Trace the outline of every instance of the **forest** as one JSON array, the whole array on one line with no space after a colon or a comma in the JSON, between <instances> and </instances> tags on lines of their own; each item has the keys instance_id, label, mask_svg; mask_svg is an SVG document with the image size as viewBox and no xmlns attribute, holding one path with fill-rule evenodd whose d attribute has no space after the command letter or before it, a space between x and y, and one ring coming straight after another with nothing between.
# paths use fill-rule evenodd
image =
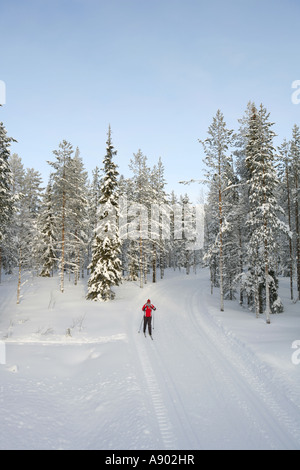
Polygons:
<instances>
[{"instance_id":1,"label":"forest","mask_svg":"<svg viewBox=\"0 0 300 470\"><path fill-rule=\"evenodd\" d=\"M273 123L265 106L249 102L243 117L238 120L237 130L228 129L223 113L218 110L207 130L207 136L199 136L199 159L203 160L205 171L198 179L182 182L186 184L206 184L207 196L204 205L204 240L201 248L193 243L197 237L197 210L186 195L168 194L162 158L151 168L146 157L139 148L128 163L131 175L128 179L118 173L117 152L113 145L111 127L107 131L106 153L89 176L78 149L64 139L49 157L49 180L44 184L41 174L33 168L25 168L19 155L10 151L11 144L17 137L9 137L4 124L0 122L0 275L16 272L18 276L16 302L20 301L22 286L29 276L59 277L59 289L63 292L66 279L77 284L81 276L88 278L86 300L103 301L114 300L114 288L124 279L138 282L141 288L147 283L162 279L166 268L184 270L188 276L199 268L208 267L212 295L217 287L220 298L220 310L224 311L224 300L233 300L252 310L257 317L264 312L268 324L271 314L284 312L284 307L278 293L280 276L289 277L291 302L299 301L300 282L299 186L300 182L300 128L295 124L291 131L291 140L284 139L279 147L274 147ZM121 195L127 201L125 218L119 204Z\"/></svg>"}]
</instances>

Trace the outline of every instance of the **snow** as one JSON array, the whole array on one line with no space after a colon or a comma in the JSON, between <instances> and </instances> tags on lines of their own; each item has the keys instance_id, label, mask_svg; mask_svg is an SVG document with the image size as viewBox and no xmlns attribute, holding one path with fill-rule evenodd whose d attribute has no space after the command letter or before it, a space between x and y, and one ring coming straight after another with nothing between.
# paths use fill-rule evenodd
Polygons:
<instances>
[{"instance_id":1,"label":"snow","mask_svg":"<svg viewBox=\"0 0 300 470\"><path fill-rule=\"evenodd\" d=\"M225 302L225 312L219 312L218 290L211 297L208 271L188 275L169 270L163 280L155 284L149 283L141 289L138 282L125 282L116 289L116 300L104 303L85 301L87 279L75 286L66 279L64 294L59 292L59 278L30 278L24 286L20 304L16 305L16 277L4 277L0 286L0 356L0 421L0 449L88 449L123 450L243 449L300 449L300 369L298 349L300 344L299 305L288 301L289 280L282 280L280 294L285 306L285 313L271 316L271 325L267 325L263 315L256 319L254 314L240 307L237 302ZM157 309L154 318L154 342L138 333L142 318L141 307L149 297ZM5 347L5 361L3 354L3 343Z\"/></svg>"}]
</instances>

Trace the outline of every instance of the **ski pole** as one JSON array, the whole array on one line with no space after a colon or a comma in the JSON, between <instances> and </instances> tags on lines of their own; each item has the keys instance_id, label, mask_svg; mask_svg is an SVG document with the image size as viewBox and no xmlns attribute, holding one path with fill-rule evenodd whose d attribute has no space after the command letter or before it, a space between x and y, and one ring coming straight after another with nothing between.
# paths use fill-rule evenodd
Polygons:
<instances>
[{"instance_id":1,"label":"ski pole","mask_svg":"<svg viewBox=\"0 0 300 470\"><path fill-rule=\"evenodd\" d=\"M140 333L143 321L143 317L141 321L141 322L138 333Z\"/></svg>"}]
</instances>

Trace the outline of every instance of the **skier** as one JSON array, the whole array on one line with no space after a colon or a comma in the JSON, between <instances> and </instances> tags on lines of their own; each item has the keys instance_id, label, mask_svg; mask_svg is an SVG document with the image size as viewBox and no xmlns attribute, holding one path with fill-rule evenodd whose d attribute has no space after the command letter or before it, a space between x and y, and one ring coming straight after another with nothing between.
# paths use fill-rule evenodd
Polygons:
<instances>
[{"instance_id":1,"label":"skier","mask_svg":"<svg viewBox=\"0 0 300 470\"><path fill-rule=\"evenodd\" d=\"M148 324L148 329L150 337L152 338L152 328L151 324L152 320L152 313L153 309L155 312L156 308L151 302L149 298L147 301L142 308L142 309L144 312L144 326L143 330L145 337L146 335L146 329Z\"/></svg>"}]
</instances>

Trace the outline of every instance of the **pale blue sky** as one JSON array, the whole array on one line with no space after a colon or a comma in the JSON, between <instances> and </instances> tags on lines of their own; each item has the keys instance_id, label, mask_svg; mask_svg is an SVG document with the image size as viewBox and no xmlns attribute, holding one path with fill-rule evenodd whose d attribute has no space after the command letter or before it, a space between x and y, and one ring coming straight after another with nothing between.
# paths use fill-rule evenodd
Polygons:
<instances>
[{"instance_id":1,"label":"pale blue sky","mask_svg":"<svg viewBox=\"0 0 300 470\"><path fill-rule=\"evenodd\" d=\"M6 105L0 109L0 120L4 122L9 135L19 140L11 149L22 157L25 167L35 167L47 181L50 169L45 160L53 160L52 152L63 138L79 148L86 168L90 174L95 165L101 166L104 155L108 124L112 127L113 143L118 153L116 162L121 173L129 176L128 163L134 153L141 149L152 165L162 156L169 190L174 188L177 194L187 191L196 198L200 187L184 187L177 185L178 180L203 177L202 148L197 139L205 139L208 127L219 108L223 112L228 127L236 129L250 99L266 106L275 124L274 129L279 135L277 143L290 136L293 123L300 124L300 106L292 103L292 81L300 79L299 43L300 35L300 0L25 0L0 0L0 79L6 83Z\"/></svg>"}]
</instances>

